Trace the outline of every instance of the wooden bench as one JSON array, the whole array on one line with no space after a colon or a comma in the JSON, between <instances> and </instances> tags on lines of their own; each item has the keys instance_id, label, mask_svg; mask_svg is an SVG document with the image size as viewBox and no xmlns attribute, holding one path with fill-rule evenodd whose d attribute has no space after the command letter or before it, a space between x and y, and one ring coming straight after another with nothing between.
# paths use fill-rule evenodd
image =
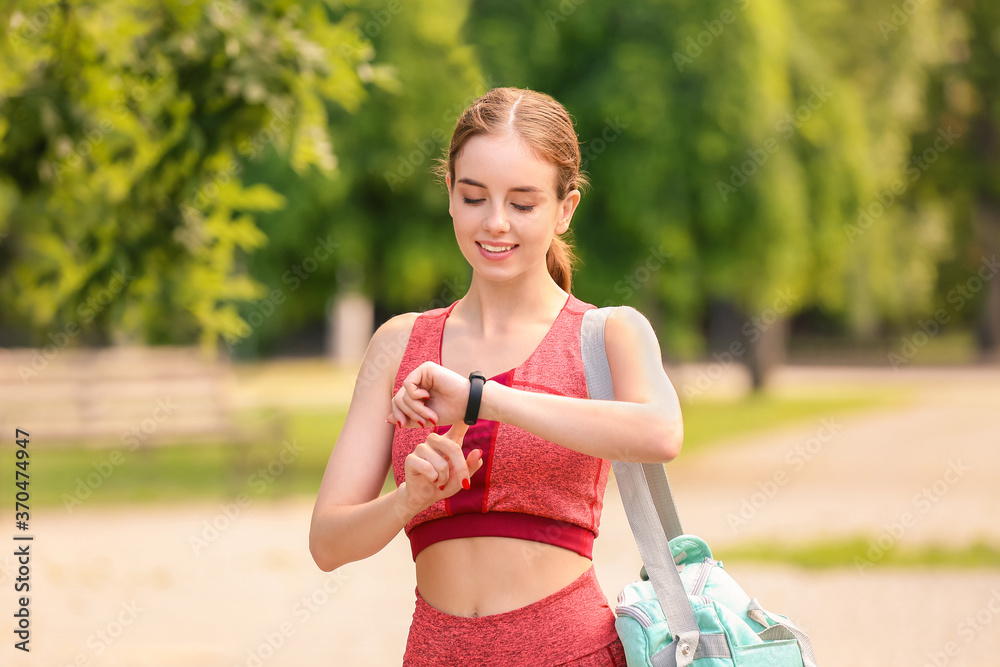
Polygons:
<instances>
[{"instance_id":1,"label":"wooden bench","mask_svg":"<svg viewBox=\"0 0 1000 667\"><path fill-rule=\"evenodd\" d=\"M12 439L17 428L30 432L33 444L44 446L79 445L134 448L182 442L247 442L252 436L257 440L274 436L266 432L250 432L235 420L232 397L235 381L229 360L207 360L197 347L123 347L55 350L54 346L47 349L0 349L0 437Z\"/></svg>"}]
</instances>

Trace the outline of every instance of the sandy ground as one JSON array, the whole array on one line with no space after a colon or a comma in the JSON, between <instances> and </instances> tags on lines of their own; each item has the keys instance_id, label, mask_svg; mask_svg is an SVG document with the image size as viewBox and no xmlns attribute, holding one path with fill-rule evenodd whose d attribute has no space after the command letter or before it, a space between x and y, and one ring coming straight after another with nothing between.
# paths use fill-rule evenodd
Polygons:
<instances>
[{"instance_id":1,"label":"sandy ground","mask_svg":"<svg viewBox=\"0 0 1000 667\"><path fill-rule=\"evenodd\" d=\"M213 666L400 665L414 600L415 579L408 544L401 534L375 556L324 575L308 556L307 533L312 500L303 500L223 506L217 504L101 509L84 506L71 514L58 507L34 514L31 571L31 654L15 651L9 628L0 655L2 665ZM884 548L932 542L962 544L981 538L1000 544L1000 369L876 370L787 368L774 378L776 387L788 390L840 383L903 384L917 390L917 402L911 406L841 418L835 415L677 459L669 468L685 528L719 549L742 539L812 540L865 534L882 538ZM1000 665L1000 570L846 568L818 571L726 561L729 572L767 608L788 615L811 633L821 665L936 665ZM619 589L635 578L640 562L612 479L595 550L597 574L612 604ZM0 614L12 628L16 566L10 546L0 558Z\"/></svg>"}]
</instances>

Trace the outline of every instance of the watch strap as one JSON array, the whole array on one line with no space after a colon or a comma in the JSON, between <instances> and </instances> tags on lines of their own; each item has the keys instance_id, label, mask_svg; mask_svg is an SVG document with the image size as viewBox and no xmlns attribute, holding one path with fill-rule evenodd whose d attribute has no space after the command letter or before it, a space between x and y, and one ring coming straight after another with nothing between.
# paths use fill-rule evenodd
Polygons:
<instances>
[{"instance_id":1,"label":"watch strap","mask_svg":"<svg viewBox=\"0 0 1000 667\"><path fill-rule=\"evenodd\" d=\"M486 381L484 374L478 371L474 371L469 375L470 387L470 391L464 420L465 424L471 426L477 423L480 409L483 387Z\"/></svg>"}]
</instances>

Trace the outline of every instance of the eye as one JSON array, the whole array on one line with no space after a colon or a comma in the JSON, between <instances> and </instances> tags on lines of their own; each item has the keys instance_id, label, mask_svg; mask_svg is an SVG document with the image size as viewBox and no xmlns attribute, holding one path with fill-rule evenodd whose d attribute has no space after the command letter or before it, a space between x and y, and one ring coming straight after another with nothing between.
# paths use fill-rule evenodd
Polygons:
<instances>
[{"instance_id":1,"label":"eye","mask_svg":"<svg viewBox=\"0 0 1000 667\"><path fill-rule=\"evenodd\" d=\"M474 200L467 197L463 198L465 204L470 205L477 205L486 200L484 199L476 199Z\"/></svg>"},{"instance_id":2,"label":"eye","mask_svg":"<svg viewBox=\"0 0 1000 667\"><path fill-rule=\"evenodd\" d=\"M523 212L532 212L534 205L523 206L512 202L512 206L517 210Z\"/></svg>"}]
</instances>

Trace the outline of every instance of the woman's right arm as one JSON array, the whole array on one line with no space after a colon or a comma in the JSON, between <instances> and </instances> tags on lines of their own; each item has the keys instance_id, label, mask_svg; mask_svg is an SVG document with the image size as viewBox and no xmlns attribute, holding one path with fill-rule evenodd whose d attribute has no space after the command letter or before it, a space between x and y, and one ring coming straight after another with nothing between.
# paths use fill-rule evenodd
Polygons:
<instances>
[{"instance_id":1,"label":"woman's right arm","mask_svg":"<svg viewBox=\"0 0 1000 667\"><path fill-rule=\"evenodd\" d=\"M407 344L416 313L407 313L393 318L381 326L373 336L362 362L345 422L328 461L312 516L309 539L310 551L320 569L328 571L375 554L390 542L421 509L407 496L405 484L389 493L380 495L392 462L391 452L394 426L386 422L385 415L389 413L395 376Z\"/></svg>"}]
</instances>

